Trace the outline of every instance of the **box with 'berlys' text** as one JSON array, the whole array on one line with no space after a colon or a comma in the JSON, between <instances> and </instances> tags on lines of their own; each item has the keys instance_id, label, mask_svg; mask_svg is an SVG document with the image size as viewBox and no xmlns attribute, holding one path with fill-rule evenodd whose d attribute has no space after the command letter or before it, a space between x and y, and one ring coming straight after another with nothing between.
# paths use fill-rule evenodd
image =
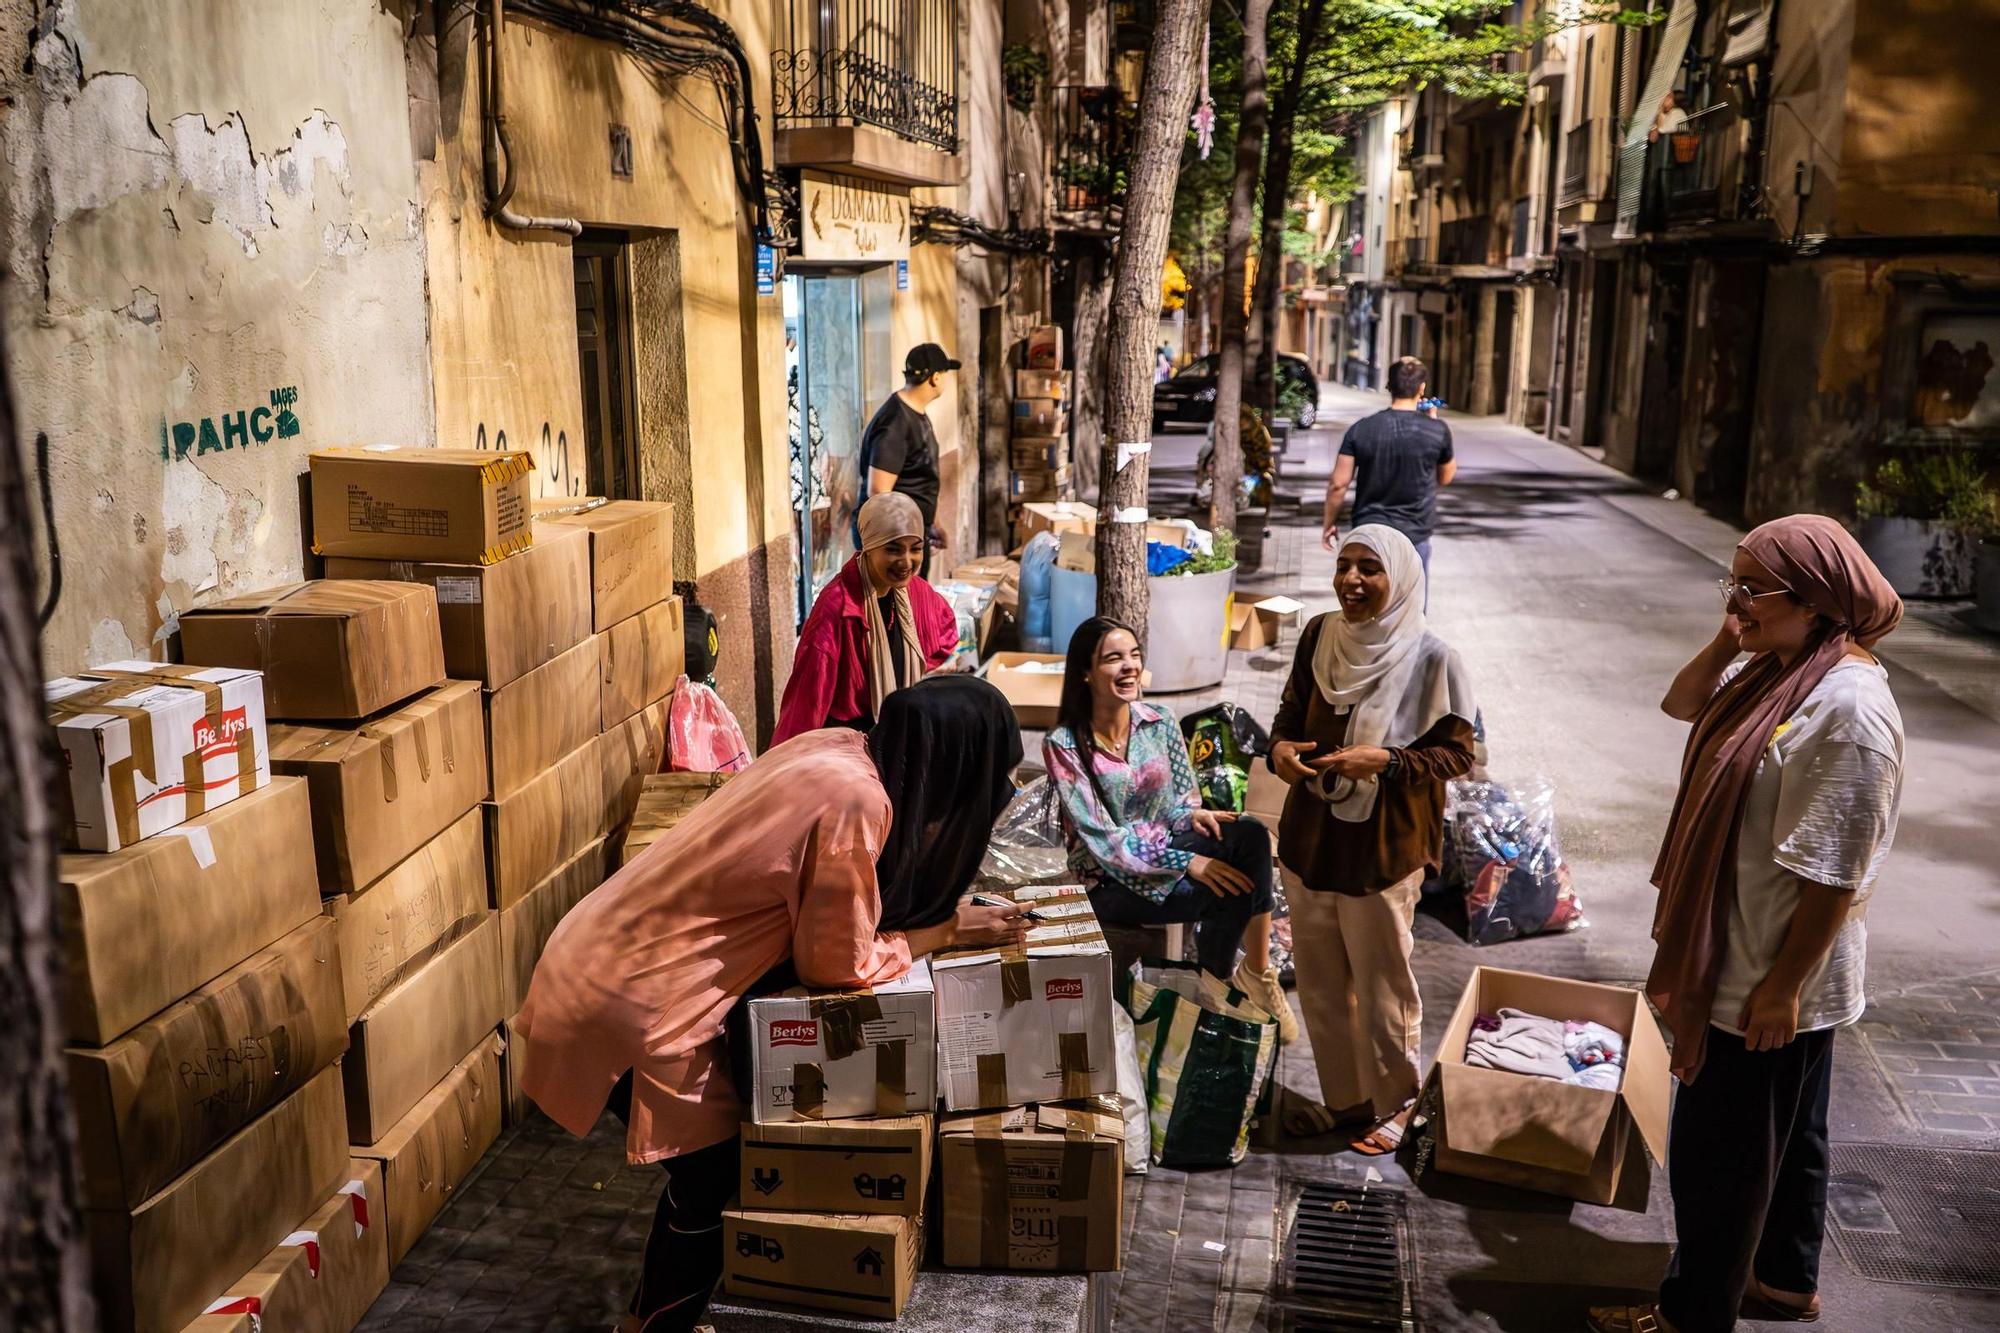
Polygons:
<instances>
[{"instance_id":1,"label":"box with 'berlys' text","mask_svg":"<svg viewBox=\"0 0 2000 1333\"><path fill-rule=\"evenodd\" d=\"M1024 946L1002 950L969 949L940 952L931 962L937 997L939 1076L947 1109L960 1111L1080 1098L1116 1091L1112 1017L1112 959L1084 889L1079 885L1022 887L1005 894L1035 914Z\"/></svg>"},{"instance_id":2,"label":"box with 'berlys' text","mask_svg":"<svg viewBox=\"0 0 2000 1333\"><path fill-rule=\"evenodd\" d=\"M865 991L816 993L798 987L748 1002L753 1119L759 1123L910 1114L932 1111L936 1100L936 1041L932 979L928 965L920 960L904 978Z\"/></svg>"}]
</instances>

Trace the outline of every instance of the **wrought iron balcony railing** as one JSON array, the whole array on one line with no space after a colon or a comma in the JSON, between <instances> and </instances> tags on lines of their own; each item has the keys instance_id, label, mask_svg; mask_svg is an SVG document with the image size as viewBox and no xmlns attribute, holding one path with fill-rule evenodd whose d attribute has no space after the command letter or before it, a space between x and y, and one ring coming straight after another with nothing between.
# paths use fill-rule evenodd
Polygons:
<instances>
[{"instance_id":1,"label":"wrought iron balcony railing","mask_svg":"<svg viewBox=\"0 0 2000 1333\"><path fill-rule=\"evenodd\" d=\"M1472 216L1444 223L1440 229L1439 239L1438 262L1448 265L1485 265L1489 263L1492 223L1485 215L1477 214Z\"/></svg>"},{"instance_id":2,"label":"wrought iron balcony railing","mask_svg":"<svg viewBox=\"0 0 2000 1333\"><path fill-rule=\"evenodd\" d=\"M780 129L863 123L907 140L954 152L958 141L958 0L780 0L773 57L774 117Z\"/></svg>"},{"instance_id":3,"label":"wrought iron balcony railing","mask_svg":"<svg viewBox=\"0 0 2000 1333\"><path fill-rule=\"evenodd\" d=\"M1053 172L1057 211L1074 214L1122 207L1127 185L1133 113L1118 86L1061 85L1053 89L1055 115Z\"/></svg>"},{"instance_id":4,"label":"wrought iron balcony railing","mask_svg":"<svg viewBox=\"0 0 2000 1333\"><path fill-rule=\"evenodd\" d=\"M1587 120L1571 128L1565 135L1562 179L1558 202L1561 207L1580 202L1589 196L1593 181L1602 179L1603 170L1609 163L1603 158L1609 135L1605 134L1606 121L1600 118Z\"/></svg>"}]
</instances>

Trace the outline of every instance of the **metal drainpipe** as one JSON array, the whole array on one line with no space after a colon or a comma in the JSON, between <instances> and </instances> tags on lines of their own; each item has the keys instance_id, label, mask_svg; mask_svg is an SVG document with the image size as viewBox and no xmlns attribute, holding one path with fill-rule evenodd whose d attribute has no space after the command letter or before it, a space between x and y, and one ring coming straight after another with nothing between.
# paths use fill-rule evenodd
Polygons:
<instances>
[{"instance_id":1,"label":"metal drainpipe","mask_svg":"<svg viewBox=\"0 0 2000 1333\"><path fill-rule=\"evenodd\" d=\"M550 230L577 237L584 231L581 222L573 218L526 216L507 207L514 191L513 160L506 141L503 91L503 0L488 0L489 73L487 131L485 137L485 176L488 198L486 213L490 219L509 229L525 231ZM503 159L507 165L504 181L500 176L498 164Z\"/></svg>"}]
</instances>

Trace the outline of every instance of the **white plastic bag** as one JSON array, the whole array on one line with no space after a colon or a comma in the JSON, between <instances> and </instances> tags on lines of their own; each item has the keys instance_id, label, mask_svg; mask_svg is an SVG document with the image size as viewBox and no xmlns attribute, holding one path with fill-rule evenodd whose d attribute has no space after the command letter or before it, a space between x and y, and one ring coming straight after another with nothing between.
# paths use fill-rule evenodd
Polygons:
<instances>
[{"instance_id":1,"label":"white plastic bag","mask_svg":"<svg viewBox=\"0 0 2000 1333\"><path fill-rule=\"evenodd\" d=\"M1150 1133L1145 1078L1139 1062L1133 1020L1122 1004L1112 1006L1114 1032L1117 1084L1125 1128L1124 1153L1126 1174L1146 1174L1150 1164Z\"/></svg>"}]
</instances>

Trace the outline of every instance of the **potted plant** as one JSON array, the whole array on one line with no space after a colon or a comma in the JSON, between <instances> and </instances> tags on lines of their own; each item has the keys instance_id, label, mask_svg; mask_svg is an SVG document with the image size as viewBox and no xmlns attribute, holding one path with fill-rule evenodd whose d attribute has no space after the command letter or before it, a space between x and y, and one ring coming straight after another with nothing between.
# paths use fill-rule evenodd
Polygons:
<instances>
[{"instance_id":1,"label":"potted plant","mask_svg":"<svg viewBox=\"0 0 2000 1333\"><path fill-rule=\"evenodd\" d=\"M1701 136L1698 132L1682 130L1670 134L1671 149L1674 162L1679 165L1685 165L1694 161L1698 152Z\"/></svg>"},{"instance_id":2,"label":"potted plant","mask_svg":"<svg viewBox=\"0 0 2000 1333\"><path fill-rule=\"evenodd\" d=\"M1024 43L1013 43L1004 47L1001 60L1006 101L1013 109L1024 114L1032 113L1041 82L1050 72L1050 62L1042 52Z\"/></svg>"},{"instance_id":3,"label":"potted plant","mask_svg":"<svg viewBox=\"0 0 2000 1333\"><path fill-rule=\"evenodd\" d=\"M1966 450L1942 450L1887 460L1856 490L1857 540L1898 593L1906 597L1962 598L1972 591L1974 546L1992 502L1975 455Z\"/></svg>"}]
</instances>

